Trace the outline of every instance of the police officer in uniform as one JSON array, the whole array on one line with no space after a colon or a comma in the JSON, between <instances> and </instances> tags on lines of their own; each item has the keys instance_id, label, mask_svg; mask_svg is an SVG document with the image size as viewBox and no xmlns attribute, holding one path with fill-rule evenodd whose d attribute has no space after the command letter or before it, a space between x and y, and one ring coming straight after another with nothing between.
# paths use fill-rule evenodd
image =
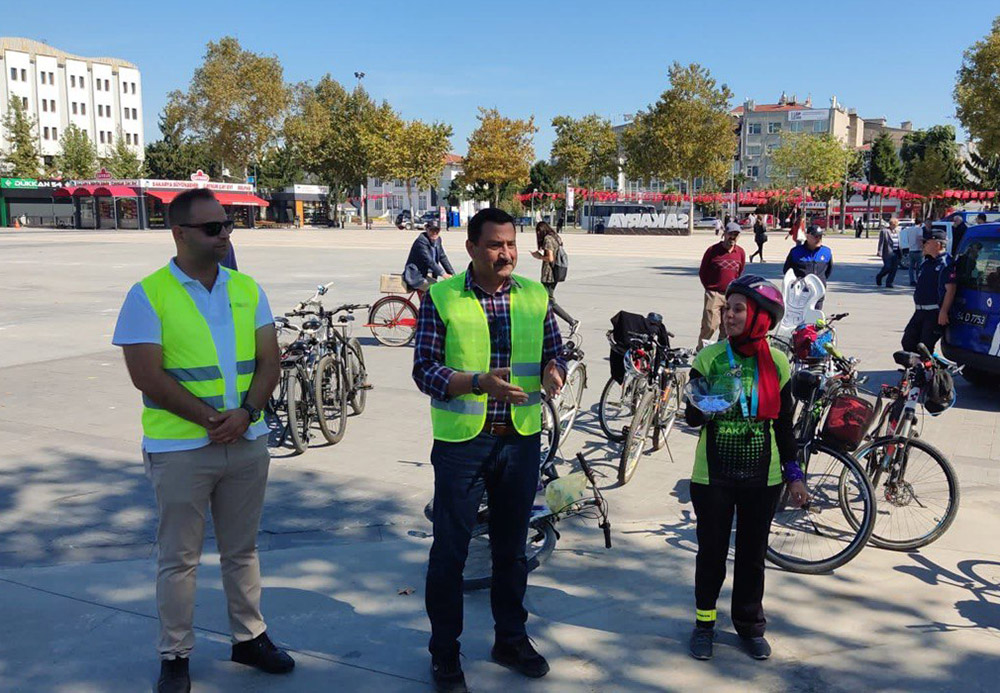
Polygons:
<instances>
[{"instance_id":1,"label":"police officer in uniform","mask_svg":"<svg viewBox=\"0 0 1000 693\"><path fill-rule=\"evenodd\" d=\"M925 256L920 268L914 293L915 311L905 328L902 339L902 349L916 353L921 342L932 352L949 321L949 314L956 292L956 273L955 264L951 256L946 252L947 234L944 229L934 229L924 233L923 252Z\"/></svg>"}]
</instances>

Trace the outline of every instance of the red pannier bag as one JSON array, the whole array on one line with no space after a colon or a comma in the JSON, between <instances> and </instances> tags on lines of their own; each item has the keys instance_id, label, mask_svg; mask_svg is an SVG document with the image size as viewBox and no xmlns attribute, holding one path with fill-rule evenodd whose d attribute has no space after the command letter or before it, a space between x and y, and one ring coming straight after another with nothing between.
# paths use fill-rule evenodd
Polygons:
<instances>
[{"instance_id":1,"label":"red pannier bag","mask_svg":"<svg viewBox=\"0 0 1000 693\"><path fill-rule=\"evenodd\" d=\"M867 401L857 396L846 394L840 394L835 397L831 405L822 430L822 436L825 441L846 451L852 451L858 448L875 417L875 407Z\"/></svg>"}]
</instances>

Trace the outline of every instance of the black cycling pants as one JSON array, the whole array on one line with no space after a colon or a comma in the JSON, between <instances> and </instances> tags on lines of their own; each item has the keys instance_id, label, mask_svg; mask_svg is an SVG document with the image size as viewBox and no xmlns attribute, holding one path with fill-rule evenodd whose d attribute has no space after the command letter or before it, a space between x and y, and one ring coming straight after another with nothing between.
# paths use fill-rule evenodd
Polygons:
<instances>
[{"instance_id":1,"label":"black cycling pants","mask_svg":"<svg viewBox=\"0 0 1000 693\"><path fill-rule=\"evenodd\" d=\"M733 487L690 483L690 493L697 520L696 528L698 545L695 578L696 626L713 628L716 603L726 576L726 564L735 512L736 518L736 543L731 618L738 634L747 638L764 635L766 621L762 605L765 576L764 563L770 527L784 484L765 487Z\"/></svg>"}]
</instances>

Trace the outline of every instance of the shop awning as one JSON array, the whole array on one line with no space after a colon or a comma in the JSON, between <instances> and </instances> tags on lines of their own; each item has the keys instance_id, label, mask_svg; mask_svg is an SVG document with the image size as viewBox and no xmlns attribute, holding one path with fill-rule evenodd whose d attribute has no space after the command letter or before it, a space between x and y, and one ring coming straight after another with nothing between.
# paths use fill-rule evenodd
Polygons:
<instances>
[{"instance_id":1,"label":"shop awning","mask_svg":"<svg viewBox=\"0 0 1000 693\"><path fill-rule=\"evenodd\" d=\"M247 193L238 193L216 192L215 194L220 203L225 206L230 205L269 207L269 202L255 195Z\"/></svg>"},{"instance_id":2,"label":"shop awning","mask_svg":"<svg viewBox=\"0 0 1000 693\"><path fill-rule=\"evenodd\" d=\"M101 186L88 185L83 186L78 186L73 189L72 196L75 197L86 197L93 196L95 191Z\"/></svg>"},{"instance_id":3,"label":"shop awning","mask_svg":"<svg viewBox=\"0 0 1000 693\"><path fill-rule=\"evenodd\" d=\"M157 199L164 204L168 204L173 201L174 198L182 192L181 190L145 190L146 195Z\"/></svg>"},{"instance_id":4,"label":"shop awning","mask_svg":"<svg viewBox=\"0 0 1000 693\"><path fill-rule=\"evenodd\" d=\"M116 185L98 186L92 193L94 196L119 198L124 197L138 197L138 193L132 188L126 186Z\"/></svg>"},{"instance_id":5,"label":"shop awning","mask_svg":"<svg viewBox=\"0 0 1000 693\"><path fill-rule=\"evenodd\" d=\"M54 197L72 197L77 189L78 186L64 186L53 190L52 195Z\"/></svg>"}]
</instances>

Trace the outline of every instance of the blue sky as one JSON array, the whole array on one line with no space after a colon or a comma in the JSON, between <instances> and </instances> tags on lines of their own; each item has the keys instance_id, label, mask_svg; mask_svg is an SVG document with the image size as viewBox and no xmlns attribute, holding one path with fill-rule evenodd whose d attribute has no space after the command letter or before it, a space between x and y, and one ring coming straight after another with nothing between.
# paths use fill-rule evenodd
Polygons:
<instances>
[{"instance_id":1,"label":"blue sky","mask_svg":"<svg viewBox=\"0 0 1000 693\"><path fill-rule=\"evenodd\" d=\"M832 95L865 118L885 116L893 126L910 119L916 127L956 123L951 91L964 49L986 34L1000 7L995 0L818 3L753 0L701 3L661 1L607 2L527 2L379 1L191 2L117 4L102 7L56 0L42 3L6 2L0 20L0 35L30 37L83 56L115 56L137 63L143 74L146 141L158 138L157 117L170 89L185 88L209 41L231 33L248 49L279 56L288 81L315 80L327 72L343 83L354 84L354 71L365 71L364 85L377 98L387 99L404 117L446 121L454 126L453 150L463 154L479 106L498 107L505 115L536 118L536 156L547 158L552 139L551 118L561 114L577 116L595 112L616 122L655 101L667 85L666 70L672 61L701 63L733 91L736 105L748 96L760 103L773 103L783 90L824 107Z\"/></svg>"}]
</instances>

